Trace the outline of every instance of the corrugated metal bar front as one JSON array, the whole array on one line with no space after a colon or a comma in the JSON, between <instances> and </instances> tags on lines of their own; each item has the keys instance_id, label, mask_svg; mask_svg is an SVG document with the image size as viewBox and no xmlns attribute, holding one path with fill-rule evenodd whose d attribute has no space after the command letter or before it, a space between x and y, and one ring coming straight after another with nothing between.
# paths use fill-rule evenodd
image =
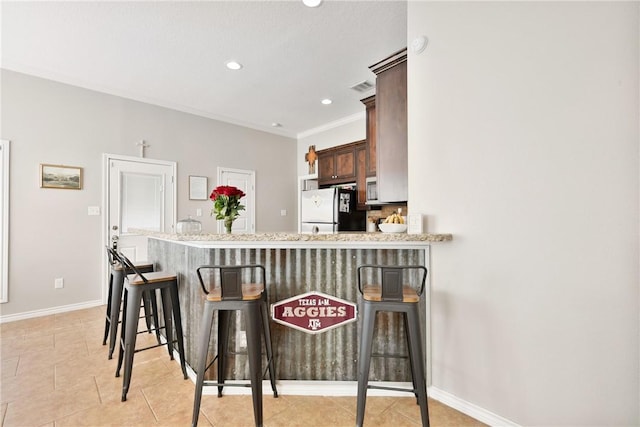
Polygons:
<instances>
[{"instance_id":1,"label":"corrugated metal bar front","mask_svg":"<svg viewBox=\"0 0 640 427\"><path fill-rule=\"evenodd\" d=\"M178 272L180 301L185 338L186 358L189 365L194 367L195 344L199 331L203 304L202 293L195 271L198 266L208 264L241 264L258 263L265 266L270 304L304 293L314 291L325 293L349 301L358 302L358 295L356 273L358 266L364 264L409 265L414 264L425 265L425 249L282 248L264 249L230 248L222 249L198 248L150 238L149 249L150 259L155 260L159 268ZM358 339L360 320L317 334L309 334L271 321L272 338L276 360L276 371L279 380L318 380L353 381L357 379ZM407 352L403 317L394 313L381 313L377 319L373 353L389 354L402 357L373 358L370 379L382 381L411 381ZM230 370L225 376L230 379L248 379L248 368L244 354L230 356ZM232 325L230 349L244 351L241 340L244 329L244 321L238 313ZM217 321L214 327L210 344L210 358L215 357ZM425 316L425 297L421 302L421 316ZM214 368L210 376L217 376Z\"/></svg>"}]
</instances>

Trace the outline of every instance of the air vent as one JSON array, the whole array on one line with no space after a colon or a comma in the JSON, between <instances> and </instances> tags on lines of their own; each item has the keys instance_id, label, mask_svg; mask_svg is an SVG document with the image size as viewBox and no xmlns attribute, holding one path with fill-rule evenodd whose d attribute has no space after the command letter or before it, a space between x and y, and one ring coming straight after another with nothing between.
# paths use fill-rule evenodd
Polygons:
<instances>
[{"instance_id":1,"label":"air vent","mask_svg":"<svg viewBox=\"0 0 640 427\"><path fill-rule=\"evenodd\" d=\"M365 80L352 86L350 89L352 89L356 91L361 93L366 92L375 87L375 85L374 84L370 82Z\"/></svg>"}]
</instances>

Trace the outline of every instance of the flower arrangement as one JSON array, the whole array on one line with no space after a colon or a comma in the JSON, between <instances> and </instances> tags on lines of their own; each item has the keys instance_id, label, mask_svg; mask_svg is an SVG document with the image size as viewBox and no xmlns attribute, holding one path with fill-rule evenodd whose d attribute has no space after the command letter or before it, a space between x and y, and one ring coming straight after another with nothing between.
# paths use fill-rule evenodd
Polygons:
<instances>
[{"instance_id":1,"label":"flower arrangement","mask_svg":"<svg viewBox=\"0 0 640 427\"><path fill-rule=\"evenodd\" d=\"M245 206L240 203L240 199L246 195L243 191L233 186L218 186L211 192L210 199L215 203L211 213L219 220L224 220L225 229L227 233L231 233L233 221L239 216L239 211L244 210Z\"/></svg>"}]
</instances>

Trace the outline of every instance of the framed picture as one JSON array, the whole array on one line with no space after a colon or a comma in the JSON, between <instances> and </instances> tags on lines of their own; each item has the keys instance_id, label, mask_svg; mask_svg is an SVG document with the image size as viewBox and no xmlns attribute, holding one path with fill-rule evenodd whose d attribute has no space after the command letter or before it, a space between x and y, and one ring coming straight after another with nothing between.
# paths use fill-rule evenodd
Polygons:
<instances>
[{"instance_id":1,"label":"framed picture","mask_svg":"<svg viewBox=\"0 0 640 427\"><path fill-rule=\"evenodd\" d=\"M189 176L189 200L208 200L207 187L207 177L201 176Z\"/></svg>"},{"instance_id":2,"label":"framed picture","mask_svg":"<svg viewBox=\"0 0 640 427\"><path fill-rule=\"evenodd\" d=\"M71 189L78 190L82 189L82 176L83 170L81 167L58 165L40 164L40 188L65 189Z\"/></svg>"}]
</instances>

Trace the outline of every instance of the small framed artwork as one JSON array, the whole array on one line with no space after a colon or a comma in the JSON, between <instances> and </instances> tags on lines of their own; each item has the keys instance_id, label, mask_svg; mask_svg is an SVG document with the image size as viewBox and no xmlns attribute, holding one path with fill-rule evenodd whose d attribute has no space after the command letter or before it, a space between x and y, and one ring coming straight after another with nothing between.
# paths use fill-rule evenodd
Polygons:
<instances>
[{"instance_id":1,"label":"small framed artwork","mask_svg":"<svg viewBox=\"0 0 640 427\"><path fill-rule=\"evenodd\" d=\"M207 187L207 177L201 176L189 176L189 200L208 200Z\"/></svg>"},{"instance_id":2,"label":"small framed artwork","mask_svg":"<svg viewBox=\"0 0 640 427\"><path fill-rule=\"evenodd\" d=\"M82 189L83 170L81 167L58 165L44 164L40 164L40 188L61 189L71 189L78 190Z\"/></svg>"}]
</instances>

